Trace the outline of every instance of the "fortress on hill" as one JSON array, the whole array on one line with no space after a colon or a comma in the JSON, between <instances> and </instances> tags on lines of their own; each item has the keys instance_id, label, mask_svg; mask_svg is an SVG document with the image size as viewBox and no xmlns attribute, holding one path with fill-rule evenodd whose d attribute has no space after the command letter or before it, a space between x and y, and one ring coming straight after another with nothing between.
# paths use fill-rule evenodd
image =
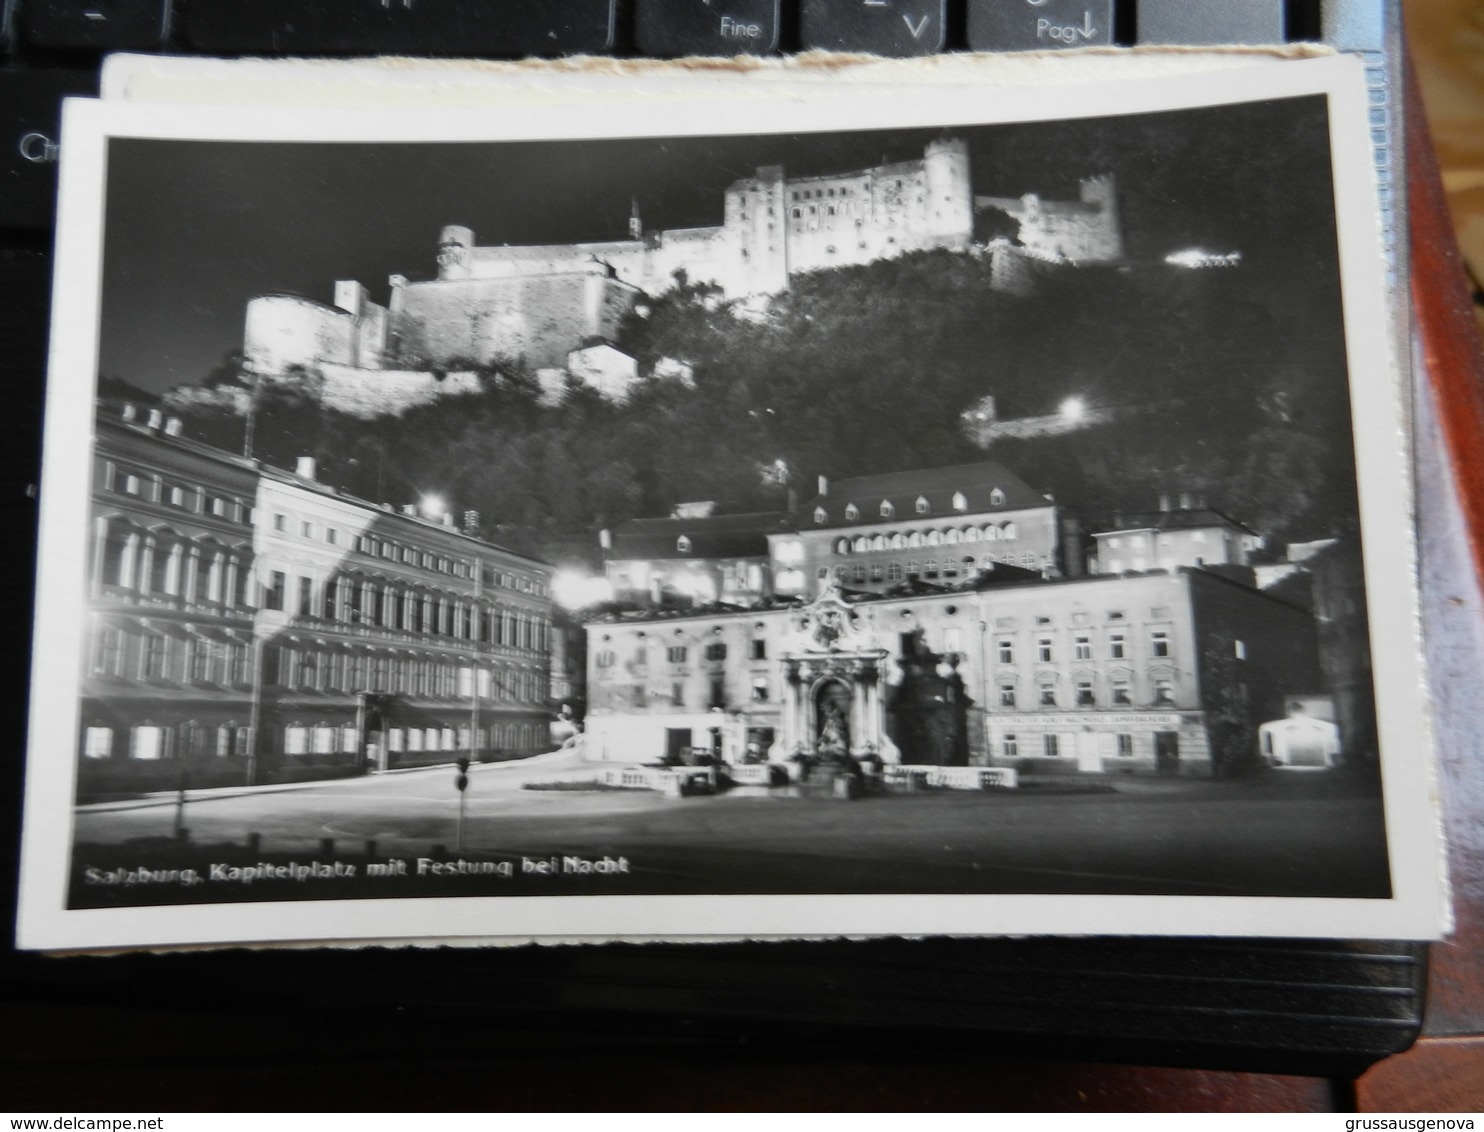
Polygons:
<instances>
[{"instance_id":1,"label":"fortress on hill","mask_svg":"<svg viewBox=\"0 0 1484 1132\"><path fill-rule=\"evenodd\" d=\"M422 282L391 275L389 303L383 308L355 281L336 282L333 307L291 295L261 295L248 303L244 349L248 363L259 375L349 369L411 374L519 358L535 369L571 369L569 354L586 344L615 337L621 321L643 297L662 295L683 281L716 286L728 301L778 294L800 273L872 262L922 250L984 251L993 256L993 281L1000 290L1024 290L1042 265L1118 262L1123 254L1115 187L1110 176L1085 179L1077 201L1045 201L1033 193L1015 199L974 196L967 145L957 138L929 142L921 158L837 174L789 178L782 166L764 166L725 189L719 226L644 231L636 204L626 239L558 245L479 246L470 228L450 224L440 232L436 277ZM997 211L1017 224L1016 237L976 243L976 217Z\"/></svg>"}]
</instances>

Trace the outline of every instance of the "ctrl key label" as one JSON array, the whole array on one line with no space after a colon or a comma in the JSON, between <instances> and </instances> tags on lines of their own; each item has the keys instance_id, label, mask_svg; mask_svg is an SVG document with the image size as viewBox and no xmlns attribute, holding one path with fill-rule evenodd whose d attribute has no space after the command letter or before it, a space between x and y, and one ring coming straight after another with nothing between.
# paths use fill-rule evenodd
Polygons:
<instances>
[{"instance_id":1,"label":"ctrl key label","mask_svg":"<svg viewBox=\"0 0 1484 1132\"><path fill-rule=\"evenodd\" d=\"M635 0L635 37L640 50L651 55L671 57L688 55L725 56L768 53L776 49L779 35L779 0Z\"/></svg>"},{"instance_id":2,"label":"ctrl key label","mask_svg":"<svg viewBox=\"0 0 1484 1132\"><path fill-rule=\"evenodd\" d=\"M1061 50L1079 47L1112 45L1113 39L1113 0L969 0L967 33L970 47L977 51Z\"/></svg>"}]
</instances>

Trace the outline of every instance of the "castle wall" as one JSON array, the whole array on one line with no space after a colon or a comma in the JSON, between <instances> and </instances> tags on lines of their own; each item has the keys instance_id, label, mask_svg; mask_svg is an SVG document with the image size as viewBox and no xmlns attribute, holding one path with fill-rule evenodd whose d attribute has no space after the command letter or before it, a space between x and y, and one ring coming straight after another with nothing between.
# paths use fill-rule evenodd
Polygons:
<instances>
[{"instance_id":1,"label":"castle wall","mask_svg":"<svg viewBox=\"0 0 1484 1132\"><path fill-rule=\"evenodd\" d=\"M398 297L391 316L391 333L400 357L429 365L448 365L461 360L484 364L500 358L522 358L532 366L562 366L568 350L589 337L613 337L623 316L632 308L638 289L595 269L582 272L441 280L405 284L396 289Z\"/></svg>"},{"instance_id":2,"label":"castle wall","mask_svg":"<svg viewBox=\"0 0 1484 1132\"><path fill-rule=\"evenodd\" d=\"M310 300L288 295L269 295L253 298L247 305L244 336L244 352L248 366L260 373L279 374L294 366L310 367L322 361L352 365L356 352L356 321L351 314Z\"/></svg>"},{"instance_id":3,"label":"castle wall","mask_svg":"<svg viewBox=\"0 0 1484 1132\"><path fill-rule=\"evenodd\" d=\"M414 406L428 404L447 396L478 392L481 388L478 376L472 373L449 373L441 379L426 371L396 370L373 370L348 366L326 364L319 367L322 376L320 396L323 406L364 419L390 414L397 415Z\"/></svg>"}]
</instances>

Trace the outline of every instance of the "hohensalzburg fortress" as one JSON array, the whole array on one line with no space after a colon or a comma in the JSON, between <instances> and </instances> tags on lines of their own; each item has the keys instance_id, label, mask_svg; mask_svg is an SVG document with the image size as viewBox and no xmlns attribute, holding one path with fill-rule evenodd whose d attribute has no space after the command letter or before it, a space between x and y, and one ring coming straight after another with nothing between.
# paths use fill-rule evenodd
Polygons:
<instances>
[{"instance_id":1,"label":"hohensalzburg fortress","mask_svg":"<svg viewBox=\"0 0 1484 1132\"><path fill-rule=\"evenodd\" d=\"M389 303L383 308L355 281L336 282L333 307L290 295L260 295L248 304L244 353L253 371L272 376L312 369L327 378L326 392L346 385L349 370L382 372L392 401L407 400L391 387L411 389L424 372L518 358L535 368L578 370L568 356L585 344L615 338L621 321L643 297L662 295L683 281L716 286L729 301L778 294L797 273L868 263L922 250L984 251L994 257L994 285L1006 290L1022 290L1038 264L1117 263L1123 256L1114 183L1108 176L1086 179L1077 202L1044 201L1033 193L1019 198L974 197L967 146L959 139L931 141L920 159L832 175L788 178L782 166L766 166L726 188L720 226L644 232L636 207L626 240L540 246L479 246L471 229L451 224L440 235L437 278L423 282L391 275ZM1016 238L975 244L975 215L989 211L1005 214L1018 225Z\"/></svg>"}]
</instances>

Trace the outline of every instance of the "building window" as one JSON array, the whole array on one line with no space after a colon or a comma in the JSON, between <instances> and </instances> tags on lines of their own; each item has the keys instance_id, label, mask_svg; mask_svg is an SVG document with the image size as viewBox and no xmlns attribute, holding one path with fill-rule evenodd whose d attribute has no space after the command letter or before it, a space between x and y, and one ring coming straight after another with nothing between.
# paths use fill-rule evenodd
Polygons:
<instances>
[{"instance_id":1,"label":"building window","mask_svg":"<svg viewBox=\"0 0 1484 1132\"><path fill-rule=\"evenodd\" d=\"M1002 682L999 687L999 702L1001 707L1008 708L1013 708L1017 706L1016 695L1016 685L1012 682Z\"/></svg>"},{"instance_id":2,"label":"building window","mask_svg":"<svg viewBox=\"0 0 1484 1132\"><path fill-rule=\"evenodd\" d=\"M145 679L162 679L166 676L168 667L168 641L164 636L157 634L149 634L143 638L143 649L141 659L141 676Z\"/></svg>"},{"instance_id":3,"label":"building window","mask_svg":"<svg viewBox=\"0 0 1484 1132\"><path fill-rule=\"evenodd\" d=\"M312 603L311 578L301 577L298 580L298 614L305 617L312 615Z\"/></svg>"},{"instance_id":4,"label":"building window","mask_svg":"<svg viewBox=\"0 0 1484 1132\"><path fill-rule=\"evenodd\" d=\"M1074 637L1074 659L1079 660L1091 660L1092 654L1091 637L1086 634L1079 634Z\"/></svg>"},{"instance_id":5,"label":"building window","mask_svg":"<svg viewBox=\"0 0 1484 1132\"><path fill-rule=\"evenodd\" d=\"M1054 684L1042 684L1039 689L1039 702L1041 706L1053 707L1056 706L1056 696Z\"/></svg>"},{"instance_id":6,"label":"building window","mask_svg":"<svg viewBox=\"0 0 1484 1132\"><path fill-rule=\"evenodd\" d=\"M1088 707L1095 705L1093 683L1089 680L1078 680L1076 688L1076 702L1078 706Z\"/></svg>"},{"instance_id":7,"label":"building window","mask_svg":"<svg viewBox=\"0 0 1484 1132\"><path fill-rule=\"evenodd\" d=\"M1126 659L1126 640L1124 631L1111 631L1108 637L1108 655L1110 659Z\"/></svg>"},{"instance_id":8,"label":"building window","mask_svg":"<svg viewBox=\"0 0 1484 1132\"><path fill-rule=\"evenodd\" d=\"M1018 757L1018 748L1017 737L1015 733L1007 733L1003 736L1001 745L1002 749L1002 756L1008 758L1013 758Z\"/></svg>"},{"instance_id":9,"label":"building window","mask_svg":"<svg viewBox=\"0 0 1484 1132\"><path fill-rule=\"evenodd\" d=\"M1167 658L1171 655L1169 635L1168 631L1163 629L1151 630L1151 644L1150 655L1155 658Z\"/></svg>"},{"instance_id":10,"label":"building window","mask_svg":"<svg viewBox=\"0 0 1484 1132\"><path fill-rule=\"evenodd\" d=\"M282 611L284 607L286 576L283 571L273 571L270 575L270 583L266 589L264 594L263 607L269 610Z\"/></svg>"},{"instance_id":11,"label":"building window","mask_svg":"<svg viewBox=\"0 0 1484 1132\"><path fill-rule=\"evenodd\" d=\"M275 532L287 533L288 525L288 520L286 515L277 512L273 517L273 528Z\"/></svg>"},{"instance_id":12,"label":"building window","mask_svg":"<svg viewBox=\"0 0 1484 1132\"><path fill-rule=\"evenodd\" d=\"M85 758L96 759L105 759L112 757L113 739L113 732L111 728L103 727L87 727L84 733L83 754Z\"/></svg>"},{"instance_id":13,"label":"building window","mask_svg":"<svg viewBox=\"0 0 1484 1132\"><path fill-rule=\"evenodd\" d=\"M856 563L852 569L851 578L853 584L860 585L865 583L866 579L866 566L862 563Z\"/></svg>"},{"instance_id":14,"label":"building window","mask_svg":"<svg viewBox=\"0 0 1484 1132\"><path fill-rule=\"evenodd\" d=\"M1114 682L1111 687L1111 702L1118 706L1129 706L1132 702L1129 683L1125 682Z\"/></svg>"},{"instance_id":15,"label":"building window","mask_svg":"<svg viewBox=\"0 0 1484 1132\"><path fill-rule=\"evenodd\" d=\"M1003 491L996 486L990 493L990 504L993 506L1003 506L1006 501L1006 497Z\"/></svg>"},{"instance_id":16,"label":"building window","mask_svg":"<svg viewBox=\"0 0 1484 1132\"><path fill-rule=\"evenodd\" d=\"M822 524L826 522L828 518L827 512L821 507L817 507L814 512L813 517L816 524Z\"/></svg>"},{"instance_id":17,"label":"building window","mask_svg":"<svg viewBox=\"0 0 1484 1132\"><path fill-rule=\"evenodd\" d=\"M720 642L714 642L706 646L705 653L705 659L709 661L724 661L727 657L727 644Z\"/></svg>"},{"instance_id":18,"label":"building window","mask_svg":"<svg viewBox=\"0 0 1484 1132\"><path fill-rule=\"evenodd\" d=\"M887 500L883 500L880 505L879 511L881 518L891 518L894 514L894 508L891 502Z\"/></svg>"},{"instance_id":19,"label":"building window","mask_svg":"<svg viewBox=\"0 0 1484 1132\"><path fill-rule=\"evenodd\" d=\"M1133 756L1133 735L1125 733L1116 734L1116 753L1118 757L1125 758L1129 758Z\"/></svg>"},{"instance_id":20,"label":"building window","mask_svg":"<svg viewBox=\"0 0 1484 1132\"><path fill-rule=\"evenodd\" d=\"M679 553L690 553L692 548L691 540L686 536L682 535L677 538L676 546Z\"/></svg>"},{"instance_id":21,"label":"building window","mask_svg":"<svg viewBox=\"0 0 1484 1132\"><path fill-rule=\"evenodd\" d=\"M751 641L751 659L755 661L760 660L765 660L768 654L767 641L761 638L758 638Z\"/></svg>"},{"instance_id":22,"label":"building window","mask_svg":"<svg viewBox=\"0 0 1484 1132\"><path fill-rule=\"evenodd\" d=\"M686 646L672 646L667 648L667 659L670 663L679 664L687 662L688 650Z\"/></svg>"},{"instance_id":23,"label":"building window","mask_svg":"<svg viewBox=\"0 0 1484 1132\"><path fill-rule=\"evenodd\" d=\"M1051 663L1054 659L1053 639L1049 636L1042 636L1037 638L1037 651L1038 661L1042 663Z\"/></svg>"},{"instance_id":24,"label":"building window","mask_svg":"<svg viewBox=\"0 0 1484 1132\"><path fill-rule=\"evenodd\" d=\"M925 497L919 496L915 502L915 510L917 514L924 515L929 513L930 509L929 503Z\"/></svg>"},{"instance_id":25,"label":"building window","mask_svg":"<svg viewBox=\"0 0 1484 1132\"><path fill-rule=\"evenodd\" d=\"M120 629L104 626L99 629L95 640L93 662L93 674L111 676L120 674L124 637Z\"/></svg>"},{"instance_id":26,"label":"building window","mask_svg":"<svg viewBox=\"0 0 1484 1132\"><path fill-rule=\"evenodd\" d=\"M672 684L671 695L671 705L677 707L684 707L684 689L683 684L677 682Z\"/></svg>"},{"instance_id":27,"label":"building window","mask_svg":"<svg viewBox=\"0 0 1484 1132\"><path fill-rule=\"evenodd\" d=\"M131 474L126 474L122 479L120 490L122 493L136 496L140 494L140 481L138 476Z\"/></svg>"},{"instance_id":28,"label":"building window","mask_svg":"<svg viewBox=\"0 0 1484 1132\"><path fill-rule=\"evenodd\" d=\"M997 651L998 663L1007 665L1014 663L1014 643L1012 638L1000 638L998 642Z\"/></svg>"},{"instance_id":29,"label":"building window","mask_svg":"<svg viewBox=\"0 0 1484 1132\"><path fill-rule=\"evenodd\" d=\"M1054 734L1047 733L1042 736L1043 744L1043 753L1045 757L1052 758L1059 757L1059 737Z\"/></svg>"},{"instance_id":30,"label":"building window","mask_svg":"<svg viewBox=\"0 0 1484 1132\"><path fill-rule=\"evenodd\" d=\"M751 687L751 698L753 702L760 703L768 702L770 698L769 679L765 676L759 675L752 678Z\"/></svg>"},{"instance_id":31,"label":"building window","mask_svg":"<svg viewBox=\"0 0 1484 1132\"><path fill-rule=\"evenodd\" d=\"M1159 706L1174 706L1174 694L1173 683L1168 679L1156 679L1154 683L1154 703Z\"/></svg>"},{"instance_id":32,"label":"building window","mask_svg":"<svg viewBox=\"0 0 1484 1132\"><path fill-rule=\"evenodd\" d=\"M887 564L886 569L886 580L891 583L899 583L904 579L905 573L901 562L892 562Z\"/></svg>"}]
</instances>

